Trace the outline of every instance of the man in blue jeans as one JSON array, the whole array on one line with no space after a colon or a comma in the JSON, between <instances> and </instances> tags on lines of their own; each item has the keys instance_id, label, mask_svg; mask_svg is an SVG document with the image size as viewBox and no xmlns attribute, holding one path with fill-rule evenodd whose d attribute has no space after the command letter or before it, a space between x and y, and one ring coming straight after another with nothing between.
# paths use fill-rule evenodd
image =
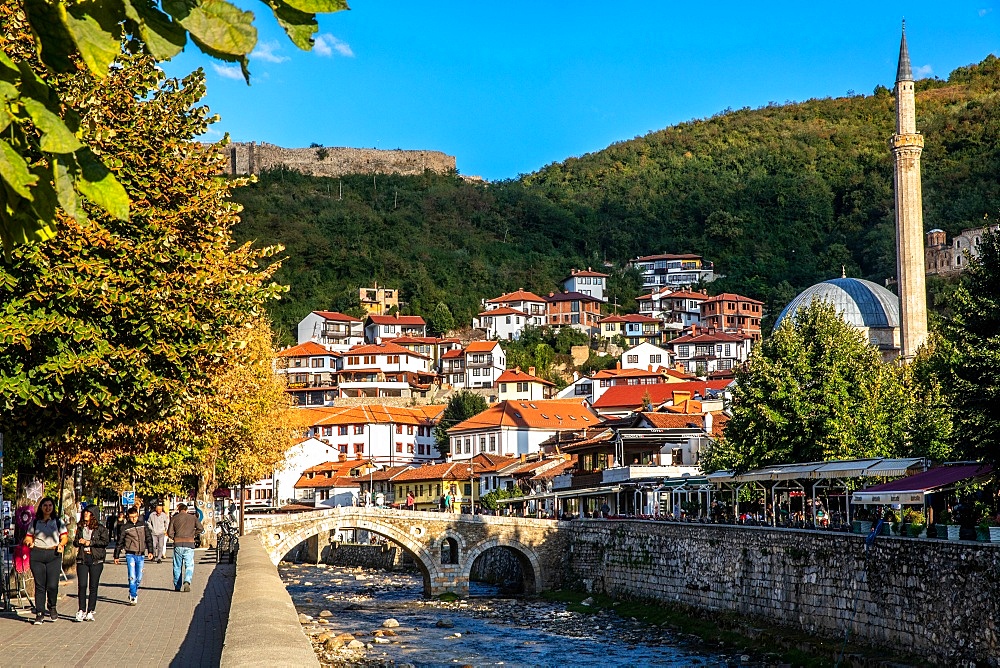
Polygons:
<instances>
[{"instance_id":1,"label":"man in blue jeans","mask_svg":"<svg viewBox=\"0 0 1000 668\"><path fill-rule=\"evenodd\" d=\"M128 509L126 520L119 530L114 553L114 563L119 565L121 553L125 552L129 586L129 605L137 605L138 590L142 580L146 554L152 559L153 546L152 535L145 522L139 521L138 509L133 506Z\"/></svg>"},{"instance_id":2,"label":"man in blue jeans","mask_svg":"<svg viewBox=\"0 0 1000 668\"><path fill-rule=\"evenodd\" d=\"M204 531L203 526L196 516L187 512L187 505L182 503L178 505L176 514L171 518L167 531L167 535L173 542L173 574L175 591L189 592L194 572L194 553L196 537Z\"/></svg>"}]
</instances>

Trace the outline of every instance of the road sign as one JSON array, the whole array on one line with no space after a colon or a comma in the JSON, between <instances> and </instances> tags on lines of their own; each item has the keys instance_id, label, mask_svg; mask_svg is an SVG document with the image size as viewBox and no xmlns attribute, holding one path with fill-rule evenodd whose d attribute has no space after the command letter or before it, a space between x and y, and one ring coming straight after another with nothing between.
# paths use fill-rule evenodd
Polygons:
<instances>
[{"instance_id":1,"label":"road sign","mask_svg":"<svg viewBox=\"0 0 1000 668\"><path fill-rule=\"evenodd\" d=\"M129 507L135 504L135 491L129 491L127 492L123 492L121 499L123 507Z\"/></svg>"}]
</instances>

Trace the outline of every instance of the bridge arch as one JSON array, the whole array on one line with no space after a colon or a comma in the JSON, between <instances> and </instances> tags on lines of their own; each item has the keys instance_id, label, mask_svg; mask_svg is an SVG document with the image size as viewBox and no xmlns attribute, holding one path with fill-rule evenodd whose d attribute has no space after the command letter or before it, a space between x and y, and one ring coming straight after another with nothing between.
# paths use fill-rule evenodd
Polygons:
<instances>
[{"instance_id":1,"label":"bridge arch","mask_svg":"<svg viewBox=\"0 0 1000 668\"><path fill-rule=\"evenodd\" d=\"M429 597L432 592L432 581L441 574L438 566L440 554L436 560L433 551L428 549L427 538L422 531L414 531L415 527L411 527L408 532L388 522L379 522L376 518L351 514L333 514L309 523L289 529L280 526L272 528L261 528L262 533L270 533L271 543L275 546L269 550L272 562L276 564L298 544L314 536L332 531L347 529L363 530L376 534L393 542L412 556L423 576L424 594Z\"/></svg>"},{"instance_id":2,"label":"bridge arch","mask_svg":"<svg viewBox=\"0 0 1000 668\"><path fill-rule=\"evenodd\" d=\"M477 558L493 548L508 548L520 562L524 584L525 593L532 594L542 591L544 587L544 582L542 576L542 568L538 556L533 549L514 539L499 537L486 540L472 547L462 558L462 576L465 582L470 582L472 568Z\"/></svg>"}]
</instances>

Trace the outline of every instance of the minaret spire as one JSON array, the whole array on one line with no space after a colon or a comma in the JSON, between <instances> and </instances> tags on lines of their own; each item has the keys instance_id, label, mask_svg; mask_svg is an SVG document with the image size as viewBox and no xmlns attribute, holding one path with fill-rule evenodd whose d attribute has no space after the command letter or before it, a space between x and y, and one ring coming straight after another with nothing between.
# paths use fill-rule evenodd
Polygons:
<instances>
[{"instance_id":1,"label":"minaret spire","mask_svg":"<svg viewBox=\"0 0 1000 668\"><path fill-rule=\"evenodd\" d=\"M920 159L924 142L916 127L914 83L906 38L904 20L895 88L896 100L896 132L890 140L895 165L894 176L897 253L897 271L900 301L901 331L901 355L904 360L911 359L927 337L927 320L924 264L925 260L920 167Z\"/></svg>"},{"instance_id":2,"label":"minaret spire","mask_svg":"<svg viewBox=\"0 0 1000 668\"><path fill-rule=\"evenodd\" d=\"M897 83L901 81L913 81L913 78L905 30L905 19L902 20L902 33L899 56L896 79Z\"/></svg>"}]
</instances>

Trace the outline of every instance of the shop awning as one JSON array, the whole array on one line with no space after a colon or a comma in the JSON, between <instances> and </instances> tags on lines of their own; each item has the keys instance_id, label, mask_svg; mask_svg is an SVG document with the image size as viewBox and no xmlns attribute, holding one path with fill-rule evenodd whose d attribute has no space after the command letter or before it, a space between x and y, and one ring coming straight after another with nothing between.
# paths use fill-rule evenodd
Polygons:
<instances>
[{"instance_id":1,"label":"shop awning","mask_svg":"<svg viewBox=\"0 0 1000 668\"><path fill-rule=\"evenodd\" d=\"M918 458L902 458L900 459L884 459L866 469L862 475L866 477L894 477L905 476L913 469L922 468L924 459Z\"/></svg>"},{"instance_id":2,"label":"shop awning","mask_svg":"<svg viewBox=\"0 0 1000 668\"><path fill-rule=\"evenodd\" d=\"M974 464L966 464L936 467L915 475L854 492L851 497L851 504L864 505L898 504L905 505L923 505L926 495L951 489L959 482L980 478L984 478L992 473L992 467L988 465Z\"/></svg>"}]
</instances>

